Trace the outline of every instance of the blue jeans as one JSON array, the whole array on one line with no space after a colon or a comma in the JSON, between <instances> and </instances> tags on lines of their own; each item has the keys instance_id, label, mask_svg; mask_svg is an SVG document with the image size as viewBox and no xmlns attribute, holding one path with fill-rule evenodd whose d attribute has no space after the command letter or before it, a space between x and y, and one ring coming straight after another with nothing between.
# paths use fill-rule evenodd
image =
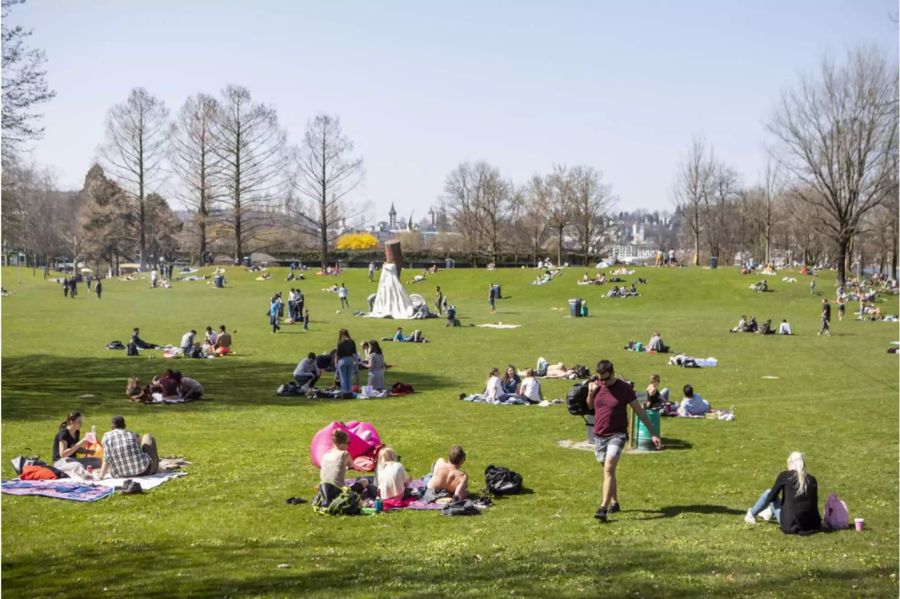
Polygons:
<instances>
[{"instance_id":1,"label":"blue jeans","mask_svg":"<svg viewBox=\"0 0 900 599\"><path fill-rule=\"evenodd\" d=\"M343 393L350 393L352 388L352 382L354 370L354 361L353 357L343 357L338 361L337 368L339 373L341 389Z\"/></svg>"},{"instance_id":2,"label":"blue jeans","mask_svg":"<svg viewBox=\"0 0 900 599\"><path fill-rule=\"evenodd\" d=\"M767 507L766 500L770 490L766 489L761 495L751 510L751 514L755 517ZM781 501L777 499L771 503L772 510L777 522L780 522Z\"/></svg>"}]
</instances>

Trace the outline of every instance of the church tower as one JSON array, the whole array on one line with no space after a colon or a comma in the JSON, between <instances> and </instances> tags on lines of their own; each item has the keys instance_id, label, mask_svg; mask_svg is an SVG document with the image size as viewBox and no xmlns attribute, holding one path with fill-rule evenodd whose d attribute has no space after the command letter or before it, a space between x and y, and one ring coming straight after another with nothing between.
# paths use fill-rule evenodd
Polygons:
<instances>
[{"instance_id":1,"label":"church tower","mask_svg":"<svg viewBox=\"0 0 900 599\"><path fill-rule=\"evenodd\" d=\"M397 212L396 211L393 202L391 208L389 212L389 228L392 230L396 229Z\"/></svg>"}]
</instances>

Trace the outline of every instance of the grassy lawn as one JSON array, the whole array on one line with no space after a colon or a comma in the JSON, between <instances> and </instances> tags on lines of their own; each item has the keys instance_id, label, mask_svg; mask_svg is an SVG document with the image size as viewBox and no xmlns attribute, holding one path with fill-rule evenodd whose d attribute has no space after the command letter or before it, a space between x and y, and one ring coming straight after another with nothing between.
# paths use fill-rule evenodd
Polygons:
<instances>
[{"instance_id":1,"label":"grassy lawn","mask_svg":"<svg viewBox=\"0 0 900 599\"><path fill-rule=\"evenodd\" d=\"M735 269L640 269L636 275L649 279L639 298L600 299L607 287L577 287L583 269L571 269L545 287L530 286L534 270L444 270L409 288L432 301L437 283L458 307L464 327L448 330L442 320L403 323L405 329L422 328L430 344L385 344L388 383L410 382L418 393L398 400L316 401L275 396L303 354L331 350L342 326L358 341L392 335L396 323L336 314L338 298L320 289L345 280L355 310L375 288L362 269L340 278L310 276L302 285L312 319L308 334L293 325L272 336L264 313L274 290L288 291L284 269L273 269L273 280L259 283L252 274L229 268L229 288L219 290L201 282L178 282L171 290L150 289L147 282L105 281L102 301L80 288L78 299L64 300L60 286L25 271L4 270L3 286L15 292L2 300L2 476L13 477L10 459L29 450L48 458L57 425L71 409L85 413L85 425L107 430L110 416L123 414L131 430L154 433L162 455L180 454L192 462L187 476L140 496L117 496L86 504L35 497L2 496L2 585L7 596L293 596L298 594L380 596L896 596L898 563L898 357L884 352L899 333L895 324L834 320L832 338L817 337L820 298L810 296L806 277L791 285L769 276L771 293L755 294ZM557 447L559 439L583 439L585 427L560 404L549 408L473 405L458 401L459 393L481 391L490 366L533 366L538 357L591 366L604 357L642 388L654 371L675 391L689 382L716 407L736 406L736 422L663 420L663 441L681 447L648 455L626 455L620 464L619 493L624 510L604 526L593 519L602 471L591 453ZM505 465L521 473L533 493L502 499L478 518L448 518L432 512L406 512L354 518L329 518L283 502L295 494L311 500L318 475L307 455L311 435L332 420L370 420L417 477L455 442L470 454L465 467L477 482L488 464ZM797 449L806 452L808 468L819 480L820 502L836 491L866 523L866 531L795 537L783 535L775 525L747 526L741 516ZM127 342L133 325L151 342L176 344L184 331L223 323L235 330L236 355L216 360L166 360L152 351L134 359L104 348L113 338ZM205 384L209 400L180 406L132 405L123 394L128 375L148 378L171 365ZM686 370L666 365L666 357L623 351L629 338L647 340L656 328L677 351L720 360L714 369ZM727 334L741 313L791 322L796 337ZM578 295L589 301L589 319L567 319L567 299ZM488 313L488 282L503 283L496 316ZM544 381L545 396L564 397L568 381ZM515 330L480 329L468 325L496 321L523 325ZM821 274L817 288L833 296L833 276ZM896 296L881 304L884 313L898 313Z\"/></svg>"}]
</instances>

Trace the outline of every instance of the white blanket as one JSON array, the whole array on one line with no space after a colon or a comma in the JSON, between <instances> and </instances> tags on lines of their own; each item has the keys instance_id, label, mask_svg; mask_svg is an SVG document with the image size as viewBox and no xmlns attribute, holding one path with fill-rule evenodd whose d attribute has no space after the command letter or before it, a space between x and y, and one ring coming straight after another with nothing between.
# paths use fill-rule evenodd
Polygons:
<instances>
[{"instance_id":1,"label":"white blanket","mask_svg":"<svg viewBox=\"0 0 900 599\"><path fill-rule=\"evenodd\" d=\"M156 487L172 479L186 475L187 473L183 471L160 471L153 475L137 477L131 477L130 480L140 483L143 490L146 491ZM112 488L121 487L127 479L123 478L111 478L95 481L93 484Z\"/></svg>"}]
</instances>

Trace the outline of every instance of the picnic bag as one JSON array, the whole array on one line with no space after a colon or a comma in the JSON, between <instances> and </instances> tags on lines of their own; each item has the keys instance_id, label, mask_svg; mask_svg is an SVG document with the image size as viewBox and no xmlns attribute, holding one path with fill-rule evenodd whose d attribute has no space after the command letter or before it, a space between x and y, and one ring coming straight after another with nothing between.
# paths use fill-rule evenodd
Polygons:
<instances>
[{"instance_id":1,"label":"picnic bag","mask_svg":"<svg viewBox=\"0 0 900 599\"><path fill-rule=\"evenodd\" d=\"M460 516L479 515L480 511L471 500L465 499L467 500L457 500L450 503L443 507L441 511L442 515L455 516Z\"/></svg>"},{"instance_id":2,"label":"picnic bag","mask_svg":"<svg viewBox=\"0 0 900 599\"><path fill-rule=\"evenodd\" d=\"M360 495L346 486L341 487L339 495L330 502L326 504L327 500L326 495L321 489L314 498L312 506L316 513L324 515L359 515L361 512L361 500Z\"/></svg>"},{"instance_id":3,"label":"picnic bag","mask_svg":"<svg viewBox=\"0 0 900 599\"><path fill-rule=\"evenodd\" d=\"M837 493L831 493L826 500L824 511L823 527L827 529L835 530L848 529L850 520L848 509L846 503L838 498Z\"/></svg>"},{"instance_id":4,"label":"picnic bag","mask_svg":"<svg viewBox=\"0 0 900 599\"><path fill-rule=\"evenodd\" d=\"M285 384L280 385L277 389L276 393L280 396L300 396L305 394L305 391L296 382L292 381Z\"/></svg>"},{"instance_id":5,"label":"picnic bag","mask_svg":"<svg viewBox=\"0 0 900 599\"><path fill-rule=\"evenodd\" d=\"M485 471L485 481L487 489L491 494L498 495L504 495L517 494L522 491L522 476L518 473L512 471L505 467L498 467L490 464Z\"/></svg>"},{"instance_id":6,"label":"picnic bag","mask_svg":"<svg viewBox=\"0 0 900 599\"><path fill-rule=\"evenodd\" d=\"M107 344L107 349L113 350L117 350L126 349L126 347L122 342L118 340L115 340Z\"/></svg>"},{"instance_id":7,"label":"picnic bag","mask_svg":"<svg viewBox=\"0 0 900 599\"><path fill-rule=\"evenodd\" d=\"M545 358L541 357L537 360L536 376L541 377L546 376L549 366L548 362Z\"/></svg>"},{"instance_id":8,"label":"picnic bag","mask_svg":"<svg viewBox=\"0 0 900 599\"><path fill-rule=\"evenodd\" d=\"M588 387L589 381L585 380L574 385L567 394L566 399L567 409L571 415L583 416L592 414L587 405Z\"/></svg>"}]
</instances>

